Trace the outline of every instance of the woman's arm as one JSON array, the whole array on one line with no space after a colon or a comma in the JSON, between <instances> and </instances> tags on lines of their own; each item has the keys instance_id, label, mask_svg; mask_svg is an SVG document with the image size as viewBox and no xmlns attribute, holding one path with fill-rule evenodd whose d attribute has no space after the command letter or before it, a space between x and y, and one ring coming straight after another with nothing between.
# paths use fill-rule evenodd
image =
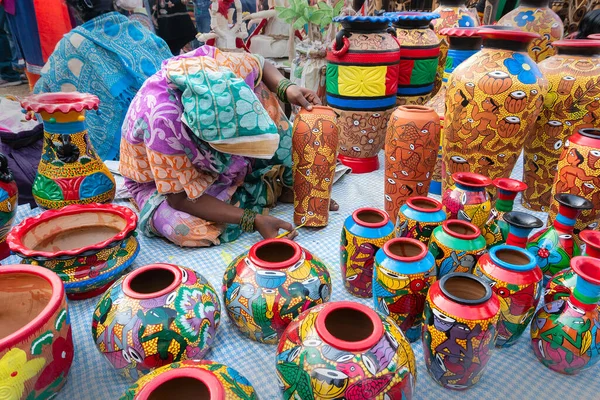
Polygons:
<instances>
[{"instance_id":1,"label":"woman's arm","mask_svg":"<svg viewBox=\"0 0 600 400\"><path fill-rule=\"evenodd\" d=\"M320 105L321 101L315 92L306 88L300 87L294 84L294 85L288 87L286 91L286 96L289 103L291 104L300 106L308 110L312 110L312 105ZM277 89L279 84L282 80L286 79L274 65L270 62L265 60L263 68L263 81L269 90L274 93L277 93Z\"/></svg>"}]
</instances>

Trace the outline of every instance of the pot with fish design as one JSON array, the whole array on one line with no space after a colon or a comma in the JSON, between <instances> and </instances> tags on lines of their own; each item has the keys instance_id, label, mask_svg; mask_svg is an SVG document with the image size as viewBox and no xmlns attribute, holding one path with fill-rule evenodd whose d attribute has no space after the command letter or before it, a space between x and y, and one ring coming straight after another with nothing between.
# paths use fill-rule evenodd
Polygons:
<instances>
[{"instance_id":1,"label":"pot with fish design","mask_svg":"<svg viewBox=\"0 0 600 400\"><path fill-rule=\"evenodd\" d=\"M395 232L397 237L408 237L420 240L427 245L434 229L447 219L447 215L439 201L428 197L410 197L400 209L396 222Z\"/></svg>"},{"instance_id":2,"label":"pot with fish design","mask_svg":"<svg viewBox=\"0 0 600 400\"><path fill-rule=\"evenodd\" d=\"M490 179L480 174L465 172L453 173L452 178L454 185L445 191L442 198L442 203L450 219L458 219L470 222L481 228L485 227L490 217L492 207L491 200L486 188L493 183Z\"/></svg>"}]
</instances>

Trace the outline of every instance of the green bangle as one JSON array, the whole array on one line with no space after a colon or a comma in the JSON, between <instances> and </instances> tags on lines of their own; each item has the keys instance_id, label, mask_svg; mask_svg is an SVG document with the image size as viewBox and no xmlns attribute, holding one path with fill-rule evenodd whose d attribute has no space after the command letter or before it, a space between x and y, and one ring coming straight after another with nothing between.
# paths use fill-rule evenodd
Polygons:
<instances>
[{"instance_id":1,"label":"green bangle","mask_svg":"<svg viewBox=\"0 0 600 400\"><path fill-rule=\"evenodd\" d=\"M276 91L277 98L278 97L283 103L288 103L287 95L286 93L288 88L291 86L296 85L288 79L285 78L279 81Z\"/></svg>"},{"instance_id":2,"label":"green bangle","mask_svg":"<svg viewBox=\"0 0 600 400\"><path fill-rule=\"evenodd\" d=\"M249 209L244 209L244 211L239 224L243 232L254 232L255 230L255 226L254 226L257 213Z\"/></svg>"}]
</instances>

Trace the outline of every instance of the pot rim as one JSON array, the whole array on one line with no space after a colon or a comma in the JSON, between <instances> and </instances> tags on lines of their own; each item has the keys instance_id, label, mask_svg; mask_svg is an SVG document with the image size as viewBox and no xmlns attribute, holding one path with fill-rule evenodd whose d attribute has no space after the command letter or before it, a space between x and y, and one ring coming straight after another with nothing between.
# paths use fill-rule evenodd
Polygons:
<instances>
[{"instance_id":1,"label":"pot rim","mask_svg":"<svg viewBox=\"0 0 600 400\"><path fill-rule=\"evenodd\" d=\"M264 239L253 245L249 250L248 257L253 264L261 268L272 270L278 270L291 267L301 259L302 255L302 249L298 243L286 238L273 238L271 239ZM290 258L284 261L276 262L270 262L262 259L257 256L257 251L262 247L273 243L277 243L289 246L293 249L294 253Z\"/></svg>"},{"instance_id":2,"label":"pot rim","mask_svg":"<svg viewBox=\"0 0 600 400\"><path fill-rule=\"evenodd\" d=\"M524 272L532 270L537 267L537 263L536 259L532 254L525 250L516 246L508 245L502 244L504 245L498 245L491 248L488 253L490 258L493 263L501 267L501 268L517 272ZM525 264L513 264L503 260L498 257L497 253L504 250L512 251L522 255L527 258L528 262Z\"/></svg>"},{"instance_id":3,"label":"pot rim","mask_svg":"<svg viewBox=\"0 0 600 400\"><path fill-rule=\"evenodd\" d=\"M586 39L579 39L559 40L552 43L552 46L559 48L561 47L566 48L600 48L600 35L596 34L592 34ZM597 35L597 37L592 39L591 37Z\"/></svg>"},{"instance_id":4,"label":"pot rim","mask_svg":"<svg viewBox=\"0 0 600 400\"><path fill-rule=\"evenodd\" d=\"M451 236L459 239L468 240L473 240L478 238L481 234L479 227L467 221L460 220L456 219L450 219L442 222L442 228L444 232ZM474 231L474 233L468 234L462 234L455 231L451 229L450 224L464 226L462 227L468 228Z\"/></svg>"},{"instance_id":5,"label":"pot rim","mask_svg":"<svg viewBox=\"0 0 600 400\"><path fill-rule=\"evenodd\" d=\"M300 110L304 113L308 113L311 114L316 110L322 110L329 111L335 115L336 114L335 111L331 107L323 105L312 105L312 109L310 110L308 110L303 108Z\"/></svg>"},{"instance_id":6,"label":"pot rim","mask_svg":"<svg viewBox=\"0 0 600 400\"><path fill-rule=\"evenodd\" d=\"M497 178L492 181L493 185L497 188L508 192L512 192L516 193L524 191L528 188L527 184L521 181L515 179L509 178Z\"/></svg>"},{"instance_id":7,"label":"pot rim","mask_svg":"<svg viewBox=\"0 0 600 400\"><path fill-rule=\"evenodd\" d=\"M453 37L480 37L479 33L480 27L445 27L447 28L442 28L439 32L440 35L448 36Z\"/></svg>"},{"instance_id":8,"label":"pot rim","mask_svg":"<svg viewBox=\"0 0 600 400\"><path fill-rule=\"evenodd\" d=\"M134 211L127 207L121 206L114 204L105 204L93 203L80 205L81 204L70 205L60 209L54 209L45 211L33 217L27 218L11 230L6 240L9 246L10 250L27 258L44 258L51 259L63 256L68 256L75 257L84 252L92 250L102 250L110 244L116 241L122 241L136 229L138 218ZM55 252L41 251L36 251L25 246L23 242L23 237L30 231L37 226L58 217L64 216L77 215L90 212L98 212L115 214L126 221L125 227L118 233L112 237L103 241L89 246L68 250L63 250Z\"/></svg>"},{"instance_id":9,"label":"pot rim","mask_svg":"<svg viewBox=\"0 0 600 400\"><path fill-rule=\"evenodd\" d=\"M589 257L589 251L588 246L596 249L600 250L600 232L588 229L585 229L579 233L579 237L586 245L586 253Z\"/></svg>"},{"instance_id":10,"label":"pot rim","mask_svg":"<svg viewBox=\"0 0 600 400\"><path fill-rule=\"evenodd\" d=\"M484 188L489 186L493 183L491 179L483 175L477 173L467 172L456 172L451 175L451 177L454 182L467 187L480 188ZM466 182L465 178L468 180Z\"/></svg>"},{"instance_id":11,"label":"pot rim","mask_svg":"<svg viewBox=\"0 0 600 400\"><path fill-rule=\"evenodd\" d=\"M352 218L356 224L368 228L380 228L386 226L390 221L389 216L385 212L380 210L376 208L368 207L362 207L364 208L359 208L355 210L352 214ZM373 223L366 222L361 220L358 216L358 214L366 211L373 212L380 215L383 219L381 222Z\"/></svg>"},{"instance_id":12,"label":"pot rim","mask_svg":"<svg viewBox=\"0 0 600 400\"><path fill-rule=\"evenodd\" d=\"M493 292L490 286L485 283L482 279L472 274L466 273L451 273L443 276L439 281L439 287L444 296L453 301L460 304L467 305L477 305L482 304L486 302L492 298ZM467 299L460 297L456 296L448 291L445 286L446 282L453 278L461 278L475 281L483 287L485 291L485 293L481 298L477 299Z\"/></svg>"},{"instance_id":13,"label":"pot rim","mask_svg":"<svg viewBox=\"0 0 600 400\"><path fill-rule=\"evenodd\" d=\"M543 225L543 221L536 217L531 214L520 211L511 211L506 213L502 216L503 220L509 224L515 226L519 228L532 229L541 228Z\"/></svg>"},{"instance_id":14,"label":"pot rim","mask_svg":"<svg viewBox=\"0 0 600 400\"><path fill-rule=\"evenodd\" d=\"M553 197L559 204L568 208L579 210L588 210L593 208L593 204L588 200L584 197L568 193L558 193Z\"/></svg>"},{"instance_id":15,"label":"pot rim","mask_svg":"<svg viewBox=\"0 0 600 400\"><path fill-rule=\"evenodd\" d=\"M403 237L399 238L395 238L387 241L384 245L383 249L385 254L390 258L394 260L409 263L418 261L422 259L426 256L428 250L425 244L419 240L412 238ZM416 245L420 250L419 254L412 256L400 256L393 253L390 248L393 244L397 244L398 243L404 243L409 244Z\"/></svg>"},{"instance_id":16,"label":"pot rim","mask_svg":"<svg viewBox=\"0 0 600 400\"><path fill-rule=\"evenodd\" d=\"M125 276L122 282L122 291L128 297L140 300L151 299L163 296L174 291L179 286L182 284L183 274L181 268L175 265L164 263L155 263L140 267ZM171 272L174 276L173 282L172 282L166 287L158 291L150 293L141 293L134 291L131 287L131 281L135 278L143 273L153 270L158 270L161 269Z\"/></svg>"},{"instance_id":17,"label":"pot rim","mask_svg":"<svg viewBox=\"0 0 600 400\"><path fill-rule=\"evenodd\" d=\"M581 256L575 256L571 261L570 266L577 275L586 281L594 285L600 286L600 266L597 259L591 257Z\"/></svg>"},{"instance_id":18,"label":"pot rim","mask_svg":"<svg viewBox=\"0 0 600 400\"><path fill-rule=\"evenodd\" d=\"M3 275L18 274L34 275L47 281L51 285L52 293L48 302L39 314L24 326L0 340L0 352L4 350L15 346L21 341L23 337L27 338L37 331L41 329L46 322L58 311L65 298L65 292L62 280L59 276L50 270L43 267L19 264L12 265L4 265L0 267L0 279ZM68 308L65 302L65 309L68 313Z\"/></svg>"},{"instance_id":19,"label":"pot rim","mask_svg":"<svg viewBox=\"0 0 600 400\"><path fill-rule=\"evenodd\" d=\"M587 36L587 39L583 39L586 40L600 40L600 34L598 33L594 34L592 34Z\"/></svg>"},{"instance_id":20,"label":"pot rim","mask_svg":"<svg viewBox=\"0 0 600 400\"><path fill-rule=\"evenodd\" d=\"M402 105L397 107L398 110L411 113L429 113L433 112L436 113L434 109L430 107L421 105Z\"/></svg>"},{"instance_id":21,"label":"pot rim","mask_svg":"<svg viewBox=\"0 0 600 400\"><path fill-rule=\"evenodd\" d=\"M443 206L438 200L431 198L423 196L414 196L407 199L406 204L412 209L422 212L432 213L437 212L442 210ZM413 203L416 201L422 201L431 203L435 207L430 209L423 208L418 206Z\"/></svg>"},{"instance_id":22,"label":"pot rim","mask_svg":"<svg viewBox=\"0 0 600 400\"><path fill-rule=\"evenodd\" d=\"M27 97L21 101L21 107L27 111L32 111L36 113L43 111L51 114L58 112L66 114L73 111L80 112L85 109L86 110L98 109L99 103L99 98L92 94L76 92L59 92L55 93L45 93L33 95Z\"/></svg>"},{"instance_id":23,"label":"pot rim","mask_svg":"<svg viewBox=\"0 0 600 400\"><path fill-rule=\"evenodd\" d=\"M505 40L515 42L529 43L533 40L541 37L541 35L536 33L530 32L514 29L502 29L484 28L479 29L479 34L484 40L488 39Z\"/></svg>"}]
</instances>

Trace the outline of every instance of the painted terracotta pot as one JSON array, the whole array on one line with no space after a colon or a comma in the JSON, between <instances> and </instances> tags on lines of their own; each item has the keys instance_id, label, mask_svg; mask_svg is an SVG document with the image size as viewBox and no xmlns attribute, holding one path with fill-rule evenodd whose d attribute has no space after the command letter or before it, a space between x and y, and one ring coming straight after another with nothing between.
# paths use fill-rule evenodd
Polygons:
<instances>
[{"instance_id":1,"label":"painted terracotta pot","mask_svg":"<svg viewBox=\"0 0 600 400\"><path fill-rule=\"evenodd\" d=\"M442 225L434 229L429 245L429 249L435 259L438 279L452 272L458 272L471 273L481 255L486 252L486 243L478 227L468 222L459 220L452 219L443 222Z\"/></svg>"},{"instance_id":2,"label":"painted terracotta pot","mask_svg":"<svg viewBox=\"0 0 600 400\"><path fill-rule=\"evenodd\" d=\"M470 222L481 228L485 227L489 219L492 208L491 204L491 200L486 188L493 183L490 179L480 174L465 172L452 174L454 185L443 192L442 203L450 219L458 219Z\"/></svg>"},{"instance_id":3,"label":"painted terracotta pot","mask_svg":"<svg viewBox=\"0 0 600 400\"><path fill-rule=\"evenodd\" d=\"M303 224L309 227L322 227L328 224L330 200L335 171L339 131L335 112L330 107L314 106L312 110L301 109L294 121L293 130L292 153L294 181L294 223L298 225Z\"/></svg>"},{"instance_id":4,"label":"painted terracotta pot","mask_svg":"<svg viewBox=\"0 0 600 400\"><path fill-rule=\"evenodd\" d=\"M163 366L142 377L126 391L120 400L149 400L173 398L192 399L227 400L231 399L250 400L257 400L258 397L250 382L236 370L225 365L206 360L201 361L189 360Z\"/></svg>"},{"instance_id":5,"label":"painted terracotta pot","mask_svg":"<svg viewBox=\"0 0 600 400\"><path fill-rule=\"evenodd\" d=\"M581 211L574 228L576 233L585 229L600 229L600 129L594 128L583 128L571 136L566 142L559 160L552 190L552 194L565 193L582 196L591 202L592 207ZM559 206L558 202L552 202L549 214L549 222L553 221L559 211Z\"/></svg>"},{"instance_id":6,"label":"painted terracotta pot","mask_svg":"<svg viewBox=\"0 0 600 400\"><path fill-rule=\"evenodd\" d=\"M497 197L494 206L491 211L490 217L483 228L482 232L485 238L489 248L495 245L503 243L506 239L509 228L507 223L502 219L505 212L513 211L514 201L518 193L523 191L528 187L523 182L509 178L497 178L492 183L496 189Z\"/></svg>"},{"instance_id":7,"label":"painted terracotta pot","mask_svg":"<svg viewBox=\"0 0 600 400\"><path fill-rule=\"evenodd\" d=\"M483 38L483 49L458 66L449 78L446 99L446 111L444 121L444 149L442 171L444 188L451 186L451 174L458 172L476 172L494 179L501 177L508 178L511 173L529 133L532 129L539 114L548 88L548 83L535 63L526 53L527 44L540 35L513 30L480 29L479 33Z\"/></svg>"},{"instance_id":8,"label":"painted terracotta pot","mask_svg":"<svg viewBox=\"0 0 600 400\"><path fill-rule=\"evenodd\" d=\"M342 24L342 28L339 32L327 55L326 99L329 106L333 107L338 115L338 123L340 128L339 149L339 159L356 173L364 173L374 171L380 167L377 155L384 145L386 128L391 114L395 108L398 77L398 67L400 60L400 47L394 31L389 25L392 20L388 17L357 17L338 17L333 20Z\"/></svg>"},{"instance_id":9,"label":"painted terracotta pot","mask_svg":"<svg viewBox=\"0 0 600 400\"><path fill-rule=\"evenodd\" d=\"M553 43L563 38L564 28L562 20L549 6L551 0L522 0L518 7L504 15L497 24L501 26L507 26L524 31L536 33L541 35L541 37L532 41L528 48L529 56L537 63L555 54Z\"/></svg>"},{"instance_id":10,"label":"painted terracotta pot","mask_svg":"<svg viewBox=\"0 0 600 400\"><path fill-rule=\"evenodd\" d=\"M502 216L503 220L498 222L502 235L503 243L521 248L526 249L528 239L532 231L542 227L543 223L539 218L527 213L516 211L511 211L506 213Z\"/></svg>"},{"instance_id":11,"label":"painted terracotta pot","mask_svg":"<svg viewBox=\"0 0 600 400\"><path fill-rule=\"evenodd\" d=\"M409 343L402 332L392 320L359 303L345 301L325 304L310 309L304 312L288 326L278 345L277 352L277 373L281 387L283 399L295 399L299 398L312 399L373 399L377 398L402 399L409 399L413 397L416 380L416 370L414 354Z\"/></svg>"},{"instance_id":12,"label":"painted terracotta pot","mask_svg":"<svg viewBox=\"0 0 600 400\"><path fill-rule=\"evenodd\" d=\"M397 97L398 105L413 104L422 105L428 101L434 88L440 50L440 39L429 26L432 21L441 16L439 14L424 12L396 12L384 14L393 18L393 23L401 48Z\"/></svg>"},{"instance_id":13,"label":"painted terracotta pot","mask_svg":"<svg viewBox=\"0 0 600 400\"><path fill-rule=\"evenodd\" d=\"M575 257L571 262L571 267L577 275L575 288L568 299L560 299L547 304L536 312L531 327L531 343L534 353L543 365L557 372L569 375L573 375L593 366L600 360L600 355L597 350L600 346L600 335L597 335L597 328L600 324L598 303L600 302L600 268L598 268L598 260L590 257Z\"/></svg>"},{"instance_id":14,"label":"painted terracotta pot","mask_svg":"<svg viewBox=\"0 0 600 400\"><path fill-rule=\"evenodd\" d=\"M341 235L340 258L340 266L345 288L356 297L369 298L373 295L371 290L375 257L376 253L386 242L394 237L394 226L385 212L372 208L362 208L357 210L345 220Z\"/></svg>"},{"instance_id":15,"label":"painted terracotta pot","mask_svg":"<svg viewBox=\"0 0 600 400\"><path fill-rule=\"evenodd\" d=\"M54 273L43 268L25 265L9 265L0 267L0 303L3 307L0 311L0 371L2 371L2 397L9 400L44 399L53 398L65 384L73 360L74 352L71 327L64 290L61 279Z\"/></svg>"},{"instance_id":16,"label":"painted terracotta pot","mask_svg":"<svg viewBox=\"0 0 600 400\"><path fill-rule=\"evenodd\" d=\"M553 224L530 237L527 243L527 250L536 257L537 262L544 274L545 284L555 274L569 267L570 259L581 254L580 246L573 230L578 216L582 210L589 209L593 206L589 201L579 196L563 193L554 196L560 204L559 212Z\"/></svg>"},{"instance_id":17,"label":"painted terracotta pot","mask_svg":"<svg viewBox=\"0 0 600 400\"><path fill-rule=\"evenodd\" d=\"M600 93L600 40L563 40L553 43L559 53L539 63L539 68L549 82L550 88L541 112L535 124L535 131L526 139L524 161L524 179L529 189L524 193L523 204L527 209L548 212L551 202L551 190L556 174L556 168L565 143L570 136L582 128L592 128L600 118L600 107L596 99ZM595 169L592 163L591 169Z\"/></svg>"},{"instance_id":18,"label":"painted terracotta pot","mask_svg":"<svg viewBox=\"0 0 600 400\"><path fill-rule=\"evenodd\" d=\"M157 368L186 359L202 359L214 341L221 314L221 306L216 292L210 283L201 275L190 269L169 264L158 263L141 267L116 281L100 300L95 309L92 321L92 335L97 347L101 353L120 374L132 380L136 380Z\"/></svg>"},{"instance_id":19,"label":"painted terracotta pot","mask_svg":"<svg viewBox=\"0 0 600 400\"><path fill-rule=\"evenodd\" d=\"M424 243L412 238L397 238L389 241L377 252L373 282L373 291L374 309L393 319L402 330L410 342L416 341L420 336L421 327L423 320L423 311L427 291L436 279L435 260Z\"/></svg>"},{"instance_id":20,"label":"painted terracotta pot","mask_svg":"<svg viewBox=\"0 0 600 400\"><path fill-rule=\"evenodd\" d=\"M541 269L537 266L535 258L525 250L517 247L502 244L494 247L488 253L483 255L475 268L474 273L488 283L497 296L500 303L500 313L497 328L498 335L496 342L496 347L509 347L515 344L531 321L542 294L543 276Z\"/></svg>"},{"instance_id":21,"label":"painted terracotta pot","mask_svg":"<svg viewBox=\"0 0 600 400\"><path fill-rule=\"evenodd\" d=\"M239 256L227 266L223 280L223 293L226 309L231 321L243 334L254 340L264 343L275 344L289 323L306 309L329 301L331 293L331 279L326 265L319 259L293 241L286 239L267 239L259 242L251 247L249 251Z\"/></svg>"},{"instance_id":22,"label":"painted terracotta pot","mask_svg":"<svg viewBox=\"0 0 600 400\"><path fill-rule=\"evenodd\" d=\"M385 150L385 184L384 201L385 209L389 216L395 219L400 208L409 197L416 196L426 196L429 191L429 185L437 157L437 152L440 135L440 123L438 115L431 108L417 105L405 105L397 108L392 115L387 130Z\"/></svg>"},{"instance_id":23,"label":"painted terracotta pot","mask_svg":"<svg viewBox=\"0 0 600 400\"><path fill-rule=\"evenodd\" d=\"M10 250L6 241L7 236L13 224L16 214L18 203L18 189L11 170L8 166L8 162L7 157L0 153L0 261L10 255Z\"/></svg>"},{"instance_id":24,"label":"painted terracotta pot","mask_svg":"<svg viewBox=\"0 0 600 400\"><path fill-rule=\"evenodd\" d=\"M139 244L136 237L137 215L129 208L112 204L70 205L59 210L49 210L23 221L10 232L7 241L10 248L25 264L40 265L57 273L63 281L69 299L75 300L93 297L102 293L133 263L139 251Z\"/></svg>"},{"instance_id":25,"label":"painted terracotta pot","mask_svg":"<svg viewBox=\"0 0 600 400\"><path fill-rule=\"evenodd\" d=\"M446 213L442 208L442 204L436 200L428 197L410 197L400 209L398 215L395 229L396 237L407 237L416 239L421 241L427 245L434 229L445 221L447 217Z\"/></svg>"},{"instance_id":26,"label":"painted terracotta pot","mask_svg":"<svg viewBox=\"0 0 600 400\"><path fill-rule=\"evenodd\" d=\"M469 389L481 379L495 344L497 331L496 326L499 316L500 306L498 297L484 281L473 275L462 273L448 274L432 285L427 296L424 313L424 323L422 331L422 342L426 368L433 379L445 388L457 390Z\"/></svg>"},{"instance_id":27,"label":"painted terracotta pot","mask_svg":"<svg viewBox=\"0 0 600 400\"><path fill-rule=\"evenodd\" d=\"M44 146L32 190L35 201L40 207L48 209L57 209L68 205L111 202L115 196L115 183L114 178L93 147L88 136L85 120L86 110L98 110L99 98L93 95L74 92L68 93L47 93L29 96L20 103L26 111L34 111L44 122Z\"/></svg>"}]
</instances>

